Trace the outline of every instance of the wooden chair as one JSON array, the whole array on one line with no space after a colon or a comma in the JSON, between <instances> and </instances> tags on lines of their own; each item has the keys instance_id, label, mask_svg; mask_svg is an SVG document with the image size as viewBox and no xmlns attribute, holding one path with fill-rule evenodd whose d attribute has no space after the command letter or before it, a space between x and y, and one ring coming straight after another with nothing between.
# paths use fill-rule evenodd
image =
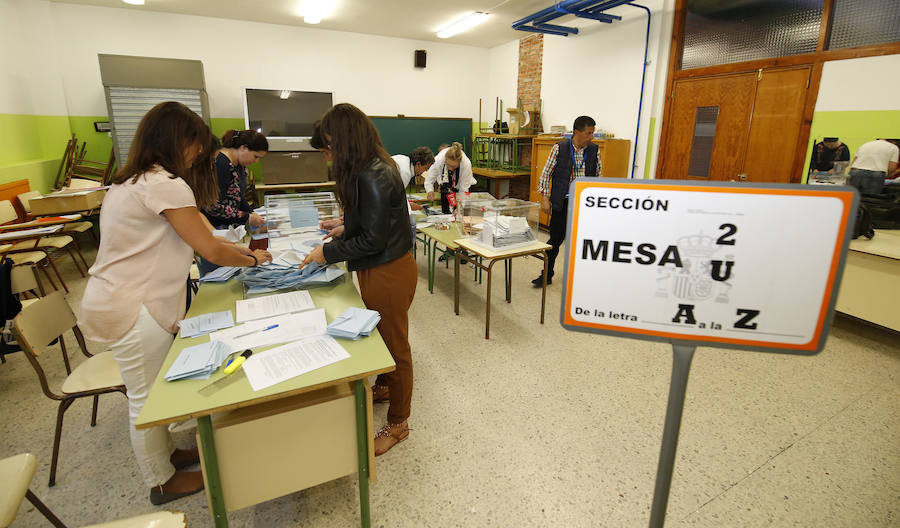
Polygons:
<instances>
[{"instance_id":1,"label":"wooden chair","mask_svg":"<svg viewBox=\"0 0 900 528\"><path fill-rule=\"evenodd\" d=\"M76 221L64 224L62 233L74 236L81 233L88 232L95 241L97 241L96 237L93 232L93 223L89 221ZM30 203L32 199L42 197L41 193L37 191L31 191L19 194L17 197L28 219L33 219Z\"/></svg>"},{"instance_id":2,"label":"wooden chair","mask_svg":"<svg viewBox=\"0 0 900 528\"><path fill-rule=\"evenodd\" d=\"M64 250L70 255L77 270L83 278L88 267L85 259L73 237L69 235L33 236L24 236L19 239L9 239L5 241L14 244L10 252L43 251L47 256L49 264L54 270L65 291L69 291L50 255L53 251ZM7 224L18 218L10 200L0 200L0 224ZM82 270L75 256L76 251L85 267L85 271Z\"/></svg>"},{"instance_id":3,"label":"wooden chair","mask_svg":"<svg viewBox=\"0 0 900 528\"><path fill-rule=\"evenodd\" d=\"M77 326L75 316L66 301L62 292L58 290L24 307L13 323L13 333L21 348L37 373L44 395L59 402L49 482L49 486L54 486L64 413L77 398L93 397L93 407L91 425L95 427L99 394L119 392L126 396L126 391L117 365L110 350L93 356L87 350L83 335ZM65 361L68 375L58 393L51 389L39 359L42 352L53 340L58 340ZM72 370L68 363L68 353L63 335L69 328L73 331L79 346L87 359Z\"/></svg>"},{"instance_id":4,"label":"wooden chair","mask_svg":"<svg viewBox=\"0 0 900 528\"><path fill-rule=\"evenodd\" d=\"M93 186L106 185L113 172L116 165L115 150L111 149L109 158L106 163L86 160L86 142L82 142L80 146L74 134L67 144L62 163L56 179L56 188L70 187L74 177L93 181Z\"/></svg>"},{"instance_id":5,"label":"wooden chair","mask_svg":"<svg viewBox=\"0 0 900 528\"><path fill-rule=\"evenodd\" d=\"M29 452L0 460L0 481L4 482L4 487L0 489L0 528L6 528L11 525L22 502L26 498L36 507L55 528L66 528L65 524L28 488L36 470L36 458ZM90 526L84 528L183 528L187 526L185 516L182 512L162 511L119 521Z\"/></svg>"}]
</instances>

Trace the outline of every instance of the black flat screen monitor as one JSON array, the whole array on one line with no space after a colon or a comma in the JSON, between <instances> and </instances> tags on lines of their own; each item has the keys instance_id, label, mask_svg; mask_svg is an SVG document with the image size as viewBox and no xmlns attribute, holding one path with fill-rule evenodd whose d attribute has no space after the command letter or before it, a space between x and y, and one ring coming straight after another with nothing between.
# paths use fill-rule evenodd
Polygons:
<instances>
[{"instance_id":1,"label":"black flat screen monitor","mask_svg":"<svg viewBox=\"0 0 900 528\"><path fill-rule=\"evenodd\" d=\"M314 123L320 119L332 106L332 93L285 90L272 90L244 88L245 126L258 131L270 138L307 138L312 135Z\"/></svg>"}]
</instances>

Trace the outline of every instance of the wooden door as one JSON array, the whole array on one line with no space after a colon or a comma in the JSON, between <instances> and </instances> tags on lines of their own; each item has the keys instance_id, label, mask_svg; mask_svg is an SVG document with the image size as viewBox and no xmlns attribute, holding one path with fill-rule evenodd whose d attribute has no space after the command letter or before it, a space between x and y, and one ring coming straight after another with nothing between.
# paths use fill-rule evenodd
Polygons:
<instances>
[{"instance_id":1,"label":"wooden door","mask_svg":"<svg viewBox=\"0 0 900 528\"><path fill-rule=\"evenodd\" d=\"M801 162L800 168L796 168L797 178L792 178L798 156L798 145L811 70L811 65L797 68L777 70L764 70L759 72L746 156L743 169L747 181L789 183L794 180L799 182L799 173L802 169L802 163L805 159L805 151L799 155Z\"/></svg>"},{"instance_id":2,"label":"wooden door","mask_svg":"<svg viewBox=\"0 0 900 528\"><path fill-rule=\"evenodd\" d=\"M659 177L669 179L732 180L741 172L746 151L757 73L753 72L696 79L679 80L674 83L672 104Z\"/></svg>"}]
</instances>

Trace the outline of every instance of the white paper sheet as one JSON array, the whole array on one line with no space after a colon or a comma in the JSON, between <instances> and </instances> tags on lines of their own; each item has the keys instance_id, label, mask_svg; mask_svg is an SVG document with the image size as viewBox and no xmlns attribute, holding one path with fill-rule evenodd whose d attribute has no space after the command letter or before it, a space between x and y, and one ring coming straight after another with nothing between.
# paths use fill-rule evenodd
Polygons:
<instances>
[{"instance_id":1,"label":"white paper sheet","mask_svg":"<svg viewBox=\"0 0 900 528\"><path fill-rule=\"evenodd\" d=\"M243 322L290 313L295 313L316 308L308 291L294 291L291 292L244 300L237 300L236 305L237 322Z\"/></svg>"},{"instance_id":2,"label":"white paper sheet","mask_svg":"<svg viewBox=\"0 0 900 528\"><path fill-rule=\"evenodd\" d=\"M276 384L350 357L346 350L330 336L320 336L313 338L297 341L253 355L242 366L254 391L261 390Z\"/></svg>"},{"instance_id":3,"label":"white paper sheet","mask_svg":"<svg viewBox=\"0 0 900 528\"><path fill-rule=\"evenodd\" d=\"M246 230L245 226L241 225L236 227L232 226L227 229L216 230L212 231L214 236L222 238L234 243L238 242L243 239L246 234Z\"/></svg>"},{"instance_id":4,"label":"white paper sheet","mask_svg":"<svg viewBox=\"0 0 900 528\"><path fill-rule=\"evenodd\" d=\"M290 314L252 321L224 330L212 333L210 339L222 341L233 353L247 349L283 343L311 337L325 335L327 327L325 309L317 309L300 313ZM277 324L278 327L263 331L264 329Z\"/></svg>"}]
</instances>

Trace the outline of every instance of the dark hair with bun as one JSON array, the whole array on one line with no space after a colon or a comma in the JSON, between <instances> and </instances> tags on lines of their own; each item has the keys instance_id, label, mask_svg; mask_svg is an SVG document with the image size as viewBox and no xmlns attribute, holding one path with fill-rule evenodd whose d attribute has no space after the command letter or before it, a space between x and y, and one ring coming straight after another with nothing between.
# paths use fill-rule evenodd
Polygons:
<instances>
[{"instance_id":1,"label":"dark hair with bun","mask_svg":"<svg viewBox=\"0 0 900 528\"><path fill-rule=\"evenodd\" d=\"M225 148L232 148L236 149L245 146L252 151L259 151L268 152L269 148L268 142L265 136L255 130L229 130L222 136L222 146Z\"/></svg>"}]
</instances>

